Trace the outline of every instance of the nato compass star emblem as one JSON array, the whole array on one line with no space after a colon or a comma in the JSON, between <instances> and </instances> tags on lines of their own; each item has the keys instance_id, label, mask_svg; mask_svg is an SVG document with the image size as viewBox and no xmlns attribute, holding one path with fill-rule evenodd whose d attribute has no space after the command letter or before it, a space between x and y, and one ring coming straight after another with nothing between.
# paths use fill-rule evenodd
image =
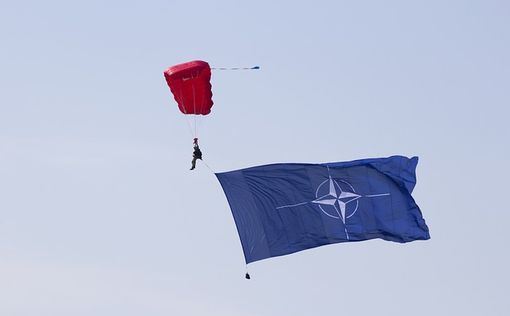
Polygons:
<instances>
[{"instance_id":1,"label":"nato compass star emblem","mask_svg":"<svg viewBox=\"0 0 510 316\"><path fill-rule=\"evenodd\" d=\"M327 179L320 183L315 191L316 199L311 201L295 204L276 207L277 210L296 207L311 203L317 205L322 212L322 213L331 218L342 221L347 239L349 239L349 235L347 230L346 221L356 213L359 207L359 200L362 198L373 198L385 196L389 196L391 193L372 194L364 195L357 193L354 187L347 181L340 179L333 179L330 174Z\"/></svg>"}]
</instances>

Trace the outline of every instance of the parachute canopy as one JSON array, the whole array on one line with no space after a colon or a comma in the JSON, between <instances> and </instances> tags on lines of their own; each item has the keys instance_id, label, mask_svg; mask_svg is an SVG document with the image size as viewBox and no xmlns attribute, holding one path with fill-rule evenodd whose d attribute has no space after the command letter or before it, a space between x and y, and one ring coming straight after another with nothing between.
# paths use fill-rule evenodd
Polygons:
<instances>
[{"instance_id":1,"label":"parachute canopy","mask_svg":"<svg viewBox=\"0 0 510 316\"><path fill-rule=\"evenodd\" d=\"M183 114L206 115L210 113L213 104L212 97L212 93L210 80L211 76L211 68L207 62L197 60L173 66L164 71L164 75L171 92L172 92L180 110Z\"/></svg>"}]
</instances>

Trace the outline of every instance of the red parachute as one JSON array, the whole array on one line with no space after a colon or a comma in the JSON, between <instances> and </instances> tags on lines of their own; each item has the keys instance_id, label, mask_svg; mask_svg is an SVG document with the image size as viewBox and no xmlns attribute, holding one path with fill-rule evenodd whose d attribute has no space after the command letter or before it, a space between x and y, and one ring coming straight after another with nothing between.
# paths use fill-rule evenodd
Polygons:
<instances>
[{"instance_id":1,"label":"red parachute","mask_svg":"<svg viewBox=\"0 0 510 316\"><path fill-rule=\"evenodd\" d=\"M207 62L197 60L173 66L164 71L164 75L171 92L172 92L180 110L183 114L206 115L210 113L213 104L212 97L212 93L210 80L211 76L211 68Z\"/></svg>"}]
</instances>

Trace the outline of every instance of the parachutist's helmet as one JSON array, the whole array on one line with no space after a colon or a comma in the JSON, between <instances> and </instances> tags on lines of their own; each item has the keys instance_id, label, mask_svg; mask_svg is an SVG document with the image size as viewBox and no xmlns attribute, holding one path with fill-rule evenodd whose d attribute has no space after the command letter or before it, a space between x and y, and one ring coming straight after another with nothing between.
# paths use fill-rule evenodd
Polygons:
<instances>
[{"instance_id":1,"label":"parachutist's helmet","mask_svg":"<svg viewBox=\"0 0 510 316\"><path fill-rule=\"evenodd\" d=\"M198 138L194 138L193 140L194 142L198 141Z\"/></svg>"}]
</instances>

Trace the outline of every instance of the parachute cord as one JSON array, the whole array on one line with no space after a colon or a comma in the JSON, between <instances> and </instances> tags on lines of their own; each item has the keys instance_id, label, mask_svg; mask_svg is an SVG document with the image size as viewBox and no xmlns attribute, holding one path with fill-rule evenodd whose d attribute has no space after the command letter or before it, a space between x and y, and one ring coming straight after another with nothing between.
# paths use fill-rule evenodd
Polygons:
<instances>
[{"instance_id":1,"label":"parachute cord","mask_svg":"<svg viewBox=\"0 0 510 316\"><path fill-rule=\"evenodd\" d=\"M180 102L183 106L182 105L182 110L185 115L185 119L187 123L189 129L190 135L191 133L192 138L194 138L196 133L196 126L195 129L195 135L193 132L193 127L191 121L191 120L188 116L184 102L184 100L181 91L180 97L179 95Z\"/></svg>"},{"instance_id":2,"label":"parachute cord","mask_svg":"<svg viewBox=\"0 0 510 316\"><path fill-rule=\"evenodd\" d=\"M248 270L248 264L246 264L246 268L245 279L249 279L247 280L251 279L251 277Z\"/></svg>"},{"instance_id":3,"label":"parachute cord","mask_svg":"<svg viewBox=\"0 0 510 316\"><path fill-rule=\"evenodd\" d=\"M195 115L195 137L198 138L198 132L200 129L200 115Z\"/></svg>"},{"instance_id":4,"label":"parachute cord","mask_svg":"<svg viewBox=\"0 0 510 316\"><path fill-rule=\"evenodd\" d=\"M223 67L211 67L212 70L258 70L261 68L258 66L254 66L252 67L229 67L231 68Z\"/></svg>"},{"instance_id":5,"label":"parachute cord","mask_svg":"<svg viewBox=\"0 0 510 316\"><path fill-rule=\"evenodd\" d=\"M215 174L214 170L202 159L202 161L207 168L214 174Z\"/></svg>"},{"instance_id":6,"label":"parachute cord","mask_svg":"<svg viewBox=\"0 0 510 316\"><path fill-rule=\"evenodd\" d=\"M196 138L197 132L197 117L196 119L197 114L196 109L196 100L195 87L193 84L192 86L193 100L194 116L194 133Z\"/></svg>"},{"instance_id":7,"label":"parachute cord","mask_svg":"<svg viewBox=\"0 0 510 316\"><path fill-rule=\"evenodd\" d=\"M193 133L192 123L190 122L190 118L186 116L185 120L186 120L190 134L192 137L193 138L195 137Z\"/></svg>"},{"instance_id":8,"label":"parachute cord","mask_svg":"<svg viewBox=\"0 0 510 316\"><path fill-rule=\"evenodd\" d=\"M197 137L198 139L197 132L197 116L199 116L195 114L194 116L193 114L194 126L194 137Z\"/></svg>"},{"instance_id":9,"label":"parachute cord","mask_svg":"<svg viewBox=\"0 0 510 316\"><path fill-rule=\"evenodd\" d=\"M195 114L194 117L194 137L197 137L197 118Z\"/></svg>"}]
</instances>

